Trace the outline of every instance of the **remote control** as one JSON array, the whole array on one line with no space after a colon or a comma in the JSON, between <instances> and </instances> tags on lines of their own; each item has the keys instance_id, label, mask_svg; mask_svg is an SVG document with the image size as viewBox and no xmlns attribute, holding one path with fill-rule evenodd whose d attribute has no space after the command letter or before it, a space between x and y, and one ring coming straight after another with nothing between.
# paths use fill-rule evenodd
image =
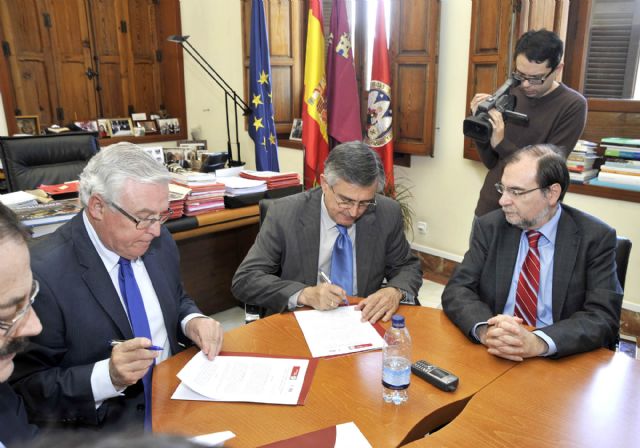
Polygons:
<instances>
[{"instance_id":1,"label":"remote control","mask_svg":"<svg viewBox=\"0 0 640 448\"><path fill-rule=\"evenodd\" d=\"M448 392L455 391L459 382L459 378L446 370L430 364L426 361L420 360L411 365L411 370L414 374L440 389Z\"/></svg>"}]
</instances>

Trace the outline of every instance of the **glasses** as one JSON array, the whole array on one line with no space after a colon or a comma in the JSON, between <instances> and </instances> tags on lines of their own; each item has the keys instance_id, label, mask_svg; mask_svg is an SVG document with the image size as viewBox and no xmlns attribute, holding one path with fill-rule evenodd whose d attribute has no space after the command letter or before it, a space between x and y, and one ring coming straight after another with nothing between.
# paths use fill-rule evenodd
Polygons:
<instances>
[{"instance_id":1,"label":"glasses","mask_svg":"<svg viewBox=\"0 0 640 448\"><path fill-rule=\"evenodd\" d=\"M541 76L526 76L516 70L512 73L512 77L520 82L527 81L531 85L542 85L546 80L553 72L556 69L552 69L548 74Z\"/></svg>"},{"instance_id":2,"label":"glasses","mask_svg":"<svg viewBox=\"0 0 640 448\"><path fill-rule=\"evenodd\" d=\"M549 187L539 187L528 190L524 190L512 187L507 187L503 184L499 182L494 185L499 194L502 195L506 193L513 197L519 197L527 194L534 191L539 190L543 190Z\"/></svg>"},{"instance_id":3,"label":"glasses","mask_svg":"<svg viewBox=\"0 0 640 448\"><path fill-rule=\"evenodd\" d=\"M18 311L13 319L9 321L0 321L0 330L4 330L4 335L9 336L16 327L19 322L27 315L32 306L39 291L39 282L34 279L32 284L32 288L30 294L25 298L27 302L23 308L19 311Z\"/></svg>"},{"instance_id":4,"label":"glasses","mask_svg":"<svg viewBox=\"0 0 640 448\"><path fill-rule=\"evenodd\" d=\"M375 199L368 201L356 201L351 199L345 198L335 192L332 186L329 186L334 196L334 198L338 206L342 209L350 209L355 206L359 209L365 209L365 208L370 210L376 207L376 203Z\"/></svg>"},{"instance_id":5,"label":"glasses","mask_svg":"<svg viewBox=\"0 0 640 448\"><path fill-rule=\"evenodd\" d=\"M166 211L159 214L159 217L155 218L147 218L141 219L133 216L114 203L109 203L109 204L127 218L136 224L136 229L141 230L147 229L157 222L161 224L165 223L172 215L172 211L169 207Z\"/></svg>"}]
</instances>

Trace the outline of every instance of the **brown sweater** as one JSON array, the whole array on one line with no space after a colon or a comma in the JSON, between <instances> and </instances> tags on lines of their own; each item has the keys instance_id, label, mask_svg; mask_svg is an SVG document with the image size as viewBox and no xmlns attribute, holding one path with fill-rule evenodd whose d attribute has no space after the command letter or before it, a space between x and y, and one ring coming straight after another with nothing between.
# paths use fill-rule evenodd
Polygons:
<instances>
[{"instance_id":1,"label":"brown sweater","mask_svg":"<svg viewBox=\"0 0 640 448\"><path fill-rule=\"evenodd\" d=\"M498 202L500 196L493 185L500 181L504 166L504 159L517 150L528 145L542 143L550 143L559 147L565 159L573 149L585 127L587 107L586 100L581 94L560 83L555 90L540 98L529 98L524 95L519 88L511 89L511 94L516 95L517 101L515 111L525 114L530 118L528 124L522 125L505 120L505 135L503 140L496 148L492 148L489 142L483 144L475 141L481 160L489 170L482 187L475 212L475 216L481 216L493 210L500 208Z\"/></svg>"}]
</instances>

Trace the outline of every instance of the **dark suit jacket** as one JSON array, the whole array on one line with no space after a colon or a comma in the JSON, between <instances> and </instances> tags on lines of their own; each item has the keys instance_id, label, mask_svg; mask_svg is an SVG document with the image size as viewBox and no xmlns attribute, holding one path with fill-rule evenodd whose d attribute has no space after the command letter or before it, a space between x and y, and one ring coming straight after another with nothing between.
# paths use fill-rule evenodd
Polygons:
<instances>
[{"instance_id":1,"label":"dark suit jacket","mask_svg":"<svg viewBox=\"0 0 640 448\"><path fill-rule=\"evenodd\" d=\"M22 400L7 383L0 383L0 442L8 447L15 446L20 442L23 442L32 438L37 434L37 427L28 423L26 411Z\"/></svg>"},{"instance_id":2,"label":"dark suit jacket","mask_svg":"<svg viewBox=\"0 0 640 448\"><path fill-rule=\"evenodd\" d=\"M618 334L622 299L622 291L617 279L615 259L616 231L596 218L562 204L562 213L558 224L554 257L552 296L552 311L554 323L542 330L557 344L557 357L614 345ZM448 283L442 295L443 310L455 324L473 340L471 332L475 324L503 312L509 291L517 256L521 229L508 224L501 209L477 219L470 248Z\"/></svg>"},{"instance_id":3,"label":"dark suit jacket","mask_svg":"<svg viewBox=\"0 0 640 448\"><path fill-rule=\"evenodd\" d=\"M305 287L317 284L320 235L322 189L317 188L309 191L277 200L271 205L255 242L233 278L232 291L235 297L243 302L264 307L269 314L286 311L289 297ZM377 194L375 211L365 213L356 223L357 296L365 297L377 291L386 277L388 284L416 295L422 283L422 274L419 261L412 253L403 231L402 217L398 202Z\"/></svg>"},{"instance_id":4,"label":"dark suit jacket","mask_svg":"<svg viewBox=\"0 0 640 448\"><path fill-rule=\"evenodd\" d=\"M31 262L34 275L40 282L40 293L33 305L43 325L43 333L32 338L29 348L14 359L16 367L12 379L15 388L23 397L33 422L61 422L70 425L101 425L113 427L132 422L142 422L144 397L139 383L126 389L125 396L108 399L96 411L90 381L91 373L95 362L109 358L111 350L108 342L113 339L131 339L133 335L126 313L104 265L90 240L82 219L81 213L48 237L35 243L31 249ZM180 328L180 322L187 314L200 312L182 288L179 267L179 256L175 242L164 227L160 236L153 241L143 259L158 298L162 311L172 353L180 352L179 339L187 342Z\"/></svg>"}]
</instances>

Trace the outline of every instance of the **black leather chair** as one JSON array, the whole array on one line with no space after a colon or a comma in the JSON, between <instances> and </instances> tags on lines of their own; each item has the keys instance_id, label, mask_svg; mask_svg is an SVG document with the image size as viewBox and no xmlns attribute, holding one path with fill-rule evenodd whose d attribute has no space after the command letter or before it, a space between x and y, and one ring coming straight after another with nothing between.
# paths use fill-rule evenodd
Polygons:
<instances>
[{"instance_id":1,"label":"black leather chair","mask_svg":"<svg viewBox=\"0 0 640 448\"><path fill-rule=\"evenodd\" d=\"M616 266L618 279L621 286L624 290L627 269L629 260L630 252L632 245L631 241L627 238L623 237L617 237L616 248Z\"/></svg>"},{"instance_id":2,"label":"black leather chair","mask_svg":"<svg viewBox=\"0 0 640 448\"><path fill-rule=\"evenodd\" d=\"M77 179L91 157L97 153L100 148L95 133L67 133L62 134L22 137L0 137L0 156L7 181L7 188L9 192L34 189L41 184L57 184Z\"/></svg>"}]
</instances>

